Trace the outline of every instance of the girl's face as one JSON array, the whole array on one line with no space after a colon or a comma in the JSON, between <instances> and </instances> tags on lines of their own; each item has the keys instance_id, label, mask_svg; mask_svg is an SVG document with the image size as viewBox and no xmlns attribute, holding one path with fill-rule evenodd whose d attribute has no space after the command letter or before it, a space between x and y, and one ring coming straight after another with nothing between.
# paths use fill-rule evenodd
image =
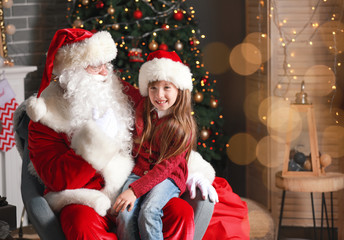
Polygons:
<instances>
[{"instance_id":1,"label":"girl's face","mask_svg":"<svg viewBox=\"0 0 344 240\"><path fill-rule=\"evenodd\" d=\"M148 88L148 92L149 98L151 102L159 111L163 111L169 109L176 101L178 94L179 91L173 83L167 81L161 80L162 81L157 81L151 84Z\"/></svg>"}]
</instances>

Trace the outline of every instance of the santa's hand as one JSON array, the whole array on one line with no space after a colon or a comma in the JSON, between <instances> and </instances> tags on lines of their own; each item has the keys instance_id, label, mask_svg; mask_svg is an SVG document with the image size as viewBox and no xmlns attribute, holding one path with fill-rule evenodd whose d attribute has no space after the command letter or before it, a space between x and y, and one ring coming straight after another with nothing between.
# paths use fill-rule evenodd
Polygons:
<instances>
[{"instance_id":1,"label":"santa's hand","mask_svg":"<svg viewBox=\"0 0 344 240\"><path fill-rule=\"evenodd\" d=\"M215 189L203 175L199 173L194 173L189 176L186 185L190 193L190 199L194 199L196 195L196 188L199 188L202 194L203 199L206 199L208 196L210 201L215 203L219 202L218 197L218 195Z\"/></svg>"},{"instance_id":2,"label":"santa's hand","mask_svg":"<svg viewBox=\"0 0 344 240\"><path fill-rule=\"evenodd\" d=\"M113 109L109 108L102 117L99 117L99 113L97 109L92 109L92 117L95 122L107 135L113 139L115 139L117 132L117 123L115 115Z\"/></svg>"}]
</instances>

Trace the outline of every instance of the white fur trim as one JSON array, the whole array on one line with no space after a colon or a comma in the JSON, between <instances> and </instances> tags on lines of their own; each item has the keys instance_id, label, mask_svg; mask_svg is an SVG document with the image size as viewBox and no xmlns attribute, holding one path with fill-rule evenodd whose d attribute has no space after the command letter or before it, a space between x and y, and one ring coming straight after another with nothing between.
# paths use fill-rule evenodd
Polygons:
<instances>
[{"instance_id":1,"label":"white fur trim","mask_svg":"<svg viewBox=\"0 0 344 240\"><path fill-rule=\"evenodd\" d=\"M52 81L46 89L45 88L40 97L32 96L28 99L26 105L26 109L27 113L31 120L35 121L35 122L39 121L41 123L58 132L67 132L71 131L70 118L68 110L69 103L63 98L63 90L60 85L56 82Z\"/></svg>"},{"instance_id":2,"label":"white fur trim","mask_svg":"<svg viewBox=\"0 0 344 240\"><path fill-rule=\"evenodd\" d=\"M139 76L139 89L142 96L148 96L148 83L159 80L163 80L171 82L179 89L184 90L188 88L191 92L193 87L192 78L192 74L189 68L181 62L177 62L167 58L155 58L143 64L140 69Z\"/></svg>"},{"instance_id":3,"label":"white fur trim","mask_svg":"<svg viewBox=\"0 0 344 240\"><path fill-rule=\"evenodd\" d=\"M63 207L72 204L80 204L88 206L92 208L101 216L105 216L107 212L111 206L111 202L109 198L104 194L100 191L92 189L86 189L77 189L65 190L58 192L53 192L47 193L44 197L54 212L59 213Z\"/></svg>"},{"instance_id":4,"label":"white fur trim","mask_svg":"<svg viewBox=\"0 0 344 240\"><path fill-rule=\"evenodd\" d=\"M134 166L134 161L132 157L132 156L122 153L121 153L112 157L111 161L109 161L107 165L101 171L101 173L105 181L105 186L102 190L102 192L106 194L108 196L114 201L119 193L123 185L129 176Z\"/></svg>"},{"instance_id":5,"label":"white fur trim","mask_svg":"<svg viewBox=\"0 0 344 240\"><path fill-rule=\"evenodd\" d=\"M82 156L86 161L92 165L92 167L99 171L102 170L111 159L114 156L119 153L119 149L110 137L103 133L99 126L92 120L90 120L82 127L75 132L72 138L71 146L75 151L78 155Z\"/></svg>"},{"instance_id":6,"label":"white fur trim","mask_svg":"<svg viewBox=\"0 0 344 240\"><path fill-rule=\"evenodd\" d=\"M27 109L27 113L30 119L35 122L39 121L43 116L45 116L47 112L47 108L43 98L37 98L36 96L32 96L26 100Z\"/></svg>"},{"instance_id":7,"label":"white fur trim","mask_svg":"<svg viewBox=\"0 0 344 240\"><path fill-rule=\"evenodd\" d=\"M51 192L45 195L45 198L53 210L53 211L58 212L64 207L70 204L80 204L88 206L94 209L99 215L104 216L113 204L117 197L120 192L120 190L127 179L133 168L134 162L131 156L127 156L123 154L118 154L113 156L109 162L103 168L100 172L104 178L105 182L105 187L100 191L92 189L77 189L65 190L58 192Z\"/></svg>"},{"instance_id":8,"label":"white fur trim","mask_svg":"<svg viewBox=\"0 0 344 240\"><path fill-rule=\"evenodd\" d=\"M203 158L199 153L195 151L191 151L191 153L188 162L188 170L189 174L187 175L191 176L196 173L200 173L201 174L208 179L211 184L212 184L215 178L215 171L211 164L205 160Z\"/></svg>"},{"instance_id":9,"label":"white fur trim","mask_svg":"<svg viewBox=\"0 0 344 240\"><path fill-rule=\"evenodd\" d=\"M71 44L66 45L60 48L55 56L53 72L56 75L60 75L64 69L70 69L78 67L82 67L86 68L88 65L97 66L101 64L109 62L116 58L117 54L117 49L116 45L109 32L105 31L101 31L94 34L93 36L82 41Z\"/></svg>"}]
</instances>

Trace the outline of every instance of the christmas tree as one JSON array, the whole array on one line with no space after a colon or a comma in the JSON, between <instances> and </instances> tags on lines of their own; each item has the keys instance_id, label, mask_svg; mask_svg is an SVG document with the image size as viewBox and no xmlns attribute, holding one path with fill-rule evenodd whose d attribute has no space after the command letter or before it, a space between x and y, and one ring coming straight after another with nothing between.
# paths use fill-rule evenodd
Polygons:
<instances>
[{"instance_id":1,"label":"christmas tree","mask_svg":"<svg viewBox=\"0 0 344 240\"><path fill-rule=\"evenodd\" d=\"M140 67L150 52L160 49L174 51L179 55L184 63L189 66L193 75L193 85L194 112L199 128L198 147L197 151L207 160L218 167L222 161L226 161L226 149L227 137L222 133L223 119L218 101L218 93L215 88L216 80L211 79L202 62L202 53L198 46L202 37L198 28L193 8L186 5L184 0L77 0L70 9L69 20L72 27L86 29L92 32L103 30L109 31L118 46L118 55L114 63L115 69L120 71L122 79L136 86Z\"/></svg>"}]
</instances>

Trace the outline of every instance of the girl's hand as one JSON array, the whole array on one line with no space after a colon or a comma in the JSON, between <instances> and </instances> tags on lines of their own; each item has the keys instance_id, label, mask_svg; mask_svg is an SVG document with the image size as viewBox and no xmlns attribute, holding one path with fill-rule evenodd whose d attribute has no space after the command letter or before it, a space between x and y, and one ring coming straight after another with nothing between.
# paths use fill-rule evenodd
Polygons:
<instances>
[{"instance_id":1,"label":"girl's hand","mask_svg":"<svg viewBox=\"0 0 344 240\"><path fill-rule=\"evenodd\" d=\"M122 212L129 207L128 211L131 211L137 198L131 188L129 188L120 194L117 198L113 206L113 208L117 214L119 211L123 211Z\"/></svg>"}]
</instances>

